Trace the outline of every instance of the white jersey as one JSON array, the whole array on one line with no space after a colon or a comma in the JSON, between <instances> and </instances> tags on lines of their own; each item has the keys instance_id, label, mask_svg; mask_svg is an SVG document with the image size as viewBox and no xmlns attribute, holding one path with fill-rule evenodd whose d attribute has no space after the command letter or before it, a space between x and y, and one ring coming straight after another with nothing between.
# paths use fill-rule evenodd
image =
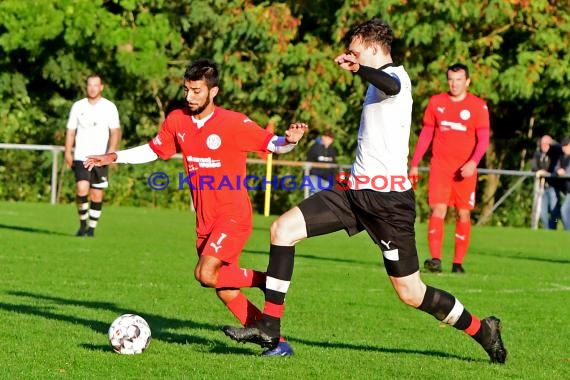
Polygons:
<instances>
[{"instance_id":1,"label":"white jersey","mask_svg":"<svg viewBox=\"0 0 570 380\"><path fill-rule=\"evenodd\" d=\"M66 128L76 130L74 156L74 160L84 161L88 155L96 155L105 154L107 151L110 129L119 128L120 126L118 110L112 102L104 98L100 98L95 104L90 104L86 97L74 103L71 109Z\"/></svg>"},{"instance_id":2,"label":"white jersey","mask_svg":"<svg viewBox=\"0 0 570 380\"><path fill-rule=\"evenodd\" d=\"M350 189L369 189L384 192L409 190L412 186L408 178L407 160L408 160L412 105L411 82L407 73L402 66L395 67L389 66L382 70L398 79L401 86L400 92L393 96L388 96L373 85L369 84L363 106L358 136L357 155L352 167L352 178L350 182Z\"/></svg>"}]
</instances>

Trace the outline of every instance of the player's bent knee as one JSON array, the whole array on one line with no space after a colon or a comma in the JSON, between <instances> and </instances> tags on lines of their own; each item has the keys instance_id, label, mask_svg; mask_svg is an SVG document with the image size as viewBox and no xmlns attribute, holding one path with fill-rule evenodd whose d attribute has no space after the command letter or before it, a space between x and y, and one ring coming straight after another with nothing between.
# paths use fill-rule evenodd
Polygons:
<instances>
[{"instance_id":1,"label":"player's bent knee","mask_svg":"<svg viewBox=\"0 0 570 380\"><path fill-rule=\"evenodd\" d=\"M402 293L398 293L398 295L401 301L406 304L412 307L417 308L421 303L422 299L417 297L413 293L403 292Z\"/></svg>"},{"instance_id":2,"label":"player's bent knee","mask_svg":"<svg viewBox=\"0 0 570 380\"><path fill-rule=\"evenodd\" d=\"M301 211L297 208L293 208L273 222L270 227L270 236L272 244L285 245L292 245L305 238L306 238L306 228Z\"/></svg>"},{"instance_id":3,"label":"player's bent knee","mask_svg":"<svg viewBox=\"0 0 570 380\"><path fill-rule=\"evenodd\" d=\"M401 301L410 306L414 307L418 307L422 303L425 292L425 286L422 282L399 279L392 278L393 285L396 292Z\"/></svg>"},{"instance_id":4,"label":"player's bent knee","mask_svg":"<svg viewBox=\"0 0 570 380\"><path fill-rule=\"evenodd\" d=\"M270 227L270 233L271 241L286 241L290 240L289 233L288 223L286 220L282 220L279 218L273 222Z\"/></svg>"},{"instance_id":5,"label":"player's bent knee","mask_svg":"<svg viewBox=\"0 0 570 380\"><path fill-rule=\"evenodd\" d=\"M217 276L209 271L204 270L201 268L196 268L195 273L195 279L204 287L214 288L216 285L217 280Z\"/></svg>"},{"instance_id":6,"label":"player's bent knee","mask_svg":"<svg viewBox=\"0 0 570 380\"><path fill-rule=\"evenodd\" d=\"M202 277L198 279L197 279L203 287L214 288L215 288L216 284L216 281L212 281L211 278L207 277Z\"/></svg>"}]
</instances>

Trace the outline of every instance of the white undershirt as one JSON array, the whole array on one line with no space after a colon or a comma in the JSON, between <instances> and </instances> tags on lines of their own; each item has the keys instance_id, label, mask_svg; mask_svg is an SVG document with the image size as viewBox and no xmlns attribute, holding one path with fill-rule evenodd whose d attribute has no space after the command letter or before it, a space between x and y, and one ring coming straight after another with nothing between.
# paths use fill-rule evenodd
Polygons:
<instances>
[{"instance_id":1,"label":"white undershirt","mask_svg":"<svg viewBox=\"0 0 570 380\"><path fill-rule=\"evenodd\" d=\"M135 164L139 164L151 162L157 160L158 156L152 149L148 143L140 146L115 152L117 156L116 163ZM277 154L283 154L291 151L298 144L291 144L287 142L285 137L281 136L274 136L269 142L266 149Z\"/></svg>"},{"instance_id":2,"label":"white undershirt","mask_svg":"<svg viewBox=\"0 0 570 380\"><path fill-rule=\"evenodd\" d=\"M194 123L197 125L198 129L201 129L205 124L212 116L214 112L213 112L201 119L197 119L193 116L191 116Z\"/></svg>"},{"instance_id":3,"label":"white undershirt","mask_svg":"<svg viewBox=\"0 0 570 380\"><path fill-rule=\"evenodd\" d=\"M158 155L153 151L149 144L145 144L137 147L119 151L115 152L117 156L115 162L117 163L136 164L140 164L154 161L158 159Z\"/></svg>"}]
</instances>

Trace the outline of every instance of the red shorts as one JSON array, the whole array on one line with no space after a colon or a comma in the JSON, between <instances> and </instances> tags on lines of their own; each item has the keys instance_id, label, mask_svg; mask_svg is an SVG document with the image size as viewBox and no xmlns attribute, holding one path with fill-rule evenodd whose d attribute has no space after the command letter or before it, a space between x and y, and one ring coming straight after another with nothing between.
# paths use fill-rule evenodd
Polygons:
<instances>
[{"instance_id":1,"label":"red shorts","mask_svg":"<svg viewBox=\"0 0 570 380\"><path fill-rule=\"evenodd\" d=\"M216 257L228 264L239 263L239 257L251 233L252 229L251 223L246 226L234 223L229 222L214 226L210 233L203 235L198 235L196 243L198 256L211 256Z\"/></svg>"},{"instance_id":2,"label":"red shorts","mask_svg":"<svg viewBox=\"0 0 570 380\"><path fill-rule=\"evenodd\" d=\"M431 166L428 181L428 200L430 207L439 204L444 204L460 209L465 209L472 210L475 206L475 192L477 181L477 173L468 178L464 178L454 172L443 170L439 170Z\"/></svg>"}]
</instances>

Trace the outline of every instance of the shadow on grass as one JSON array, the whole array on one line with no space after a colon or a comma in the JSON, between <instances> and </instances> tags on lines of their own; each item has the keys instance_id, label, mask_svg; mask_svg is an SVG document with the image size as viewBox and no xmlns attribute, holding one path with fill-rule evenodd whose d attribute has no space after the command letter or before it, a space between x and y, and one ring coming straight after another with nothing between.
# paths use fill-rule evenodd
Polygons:
<instances>
[{"instance_id":1,"label":"shadow on grass","mask_svg":"<svg viewBox=\"0 0 570 380\"><path fill-rule=\"evenodd\" d=\"M499 257L501 258L518 260L543 262L557 264L570 264L570 259L561 259L544 257L520 256L506 255L499 253L488 252L478 251L477 254L489 256Z\"/></svg>"},{"instance_id":2,"label":"shadow on grass","mask_svg":"<svg viewBox=\"0 0 570 380\"><path fill-rule=\"evenodd\" d=\"M109 345L105 345L89 344L84 343L84 344L79 345L85 349L92 351L97 351L104 352L111 351Z\"/></svg>"},{"instance_id":3,"label":"shadow on grass","mask_svg":"<svg viewBox=\"0 0 570 380\"><path fill-rule=\"evenodd\" d=\"M75 325L82 325L102 334L106 337L111 321L103 321L78 317L70 311L64 315L60 305L110 311L118 315L125 313L124 309L110 302L77 300L63 298L35 293L20 291L12 291L7 294L25 299L32 299L34 304L0 302L0 310L16 313L41 317L47 319L65 322ZM142 315L152 328L152 339L169 343L201 345L207 347L206 351L218 354L260 355L259 347L253 345L242 347L231 346L237 344L227 340L222 341L205 338L199 335L199 331L192 334L171 332L174 329L181 328L201 330L218 331L222 334L219 326L212 324L174 318L167 318L159 315L133 310L127 312ZM456 359L464 361L481 361L448 353L441 351L383 347L368 345L359 345L347 343L324 342L288 337L289 341L309 346L322 347L326 349L341 349L359 351L399 354L411 354ZM110 346L87 343L83 343L79 345L87 350L112 352ZM38 305L38 301L44 302L44 305Z\"/></svg>"},{"instance_id":4,"label":"shadow on grass","mask_svg":"<svg viewBox=\"0 0 570 380\"><path fill-rule=\"evenodd\" d=\"M241 348L237 348L226 345L220 344L216 344L215 346L208 349L208 353L209 352L216 354L221 354L244 355L254 355L259 354L253 349ZM105 345L88 343L84 343L79 345L85 349L90 351L101 352L113 352L109 345ZM153 335L152 340L156 339Z\"/></svg>"},{"instance_id":5,"label":"shadow on grass","mask_svg":"<svg viewBox=\"0 0 570 380\"><path fill-rule=\"evenodd\" d=\"M24 232L37 233L53 235L68 236L72 236L69 234L39 228L11 225L1 224L0 222L0 229L5 229Z\"/></svg>"},{"instance_id":6,"label":"shadow on grass","mask_svg":"<svg viewBox=\"0 0 570 380\"><path fill-rule=\"evenodd\" d=\"M295 252L295 257L298 257L323 261L326 261L342 263L357 264L368 265L373 264L376 262L374 260L368 261L350 259L332 258L325 257L308 254L299 253ZM253 250L249 250L245 249L241 252L245 253L249 253L259 255L265 255L269 259L269 251ZM377 263L382 264L380 259Z\"/></svg>"},{"instance_id":7,"label":"shadow on grass","mask_svg":"<svg viewBox=\"0 0 570 380\"><path fill-rule=\"evenodd\" d=\"M455 359L468 362L488 362L482 359L475 359L471 357L466 357L453 354L447 352L431 350L424 350L400 348L381 347L369 345L354 345L349 343L327 342L326 343L288 337L289 342L297 342L308 346L312 346L328 348L341 349L356 350L370 352L376 352L396 354L408 354L429 356L433 356L443 358Z\"/></svg>"},{"instance_id":8,"label":"shadow on grass","mask_svg":"<svg viewBox=\"0 0 570 380\"><path fill-rule=\"evenodd\" d=\"M203 330L216 331L223 335L220 326L188 320L173 318L168 318L158 315L136 310L126 310L112 303L95 301L74 300L34 293L18 291L13 291L6 294L23 298L34 299L33 304L0 302L0 310L16 313L36 316L52 320L65 322L75 325L82 325L107 336L111 321L104 321L82 318L74 314L64 314L65 310L61 310L61 305L111 311L118 315L126 313L132 313L140 315L152 326L152 339L169 343L184 344L194 344L206 346L210 352L235 354L244 353L250 354L255 351L244 349L236 349L229 346L230 340L214 340L202 337L198 334L177 333L170 330L181 328ZM112 352L110 346L83 343L83 347L92 350L99 350ZM46 302L44 305L38 305L38 301Z\"/></svg>"}]
</instances>

